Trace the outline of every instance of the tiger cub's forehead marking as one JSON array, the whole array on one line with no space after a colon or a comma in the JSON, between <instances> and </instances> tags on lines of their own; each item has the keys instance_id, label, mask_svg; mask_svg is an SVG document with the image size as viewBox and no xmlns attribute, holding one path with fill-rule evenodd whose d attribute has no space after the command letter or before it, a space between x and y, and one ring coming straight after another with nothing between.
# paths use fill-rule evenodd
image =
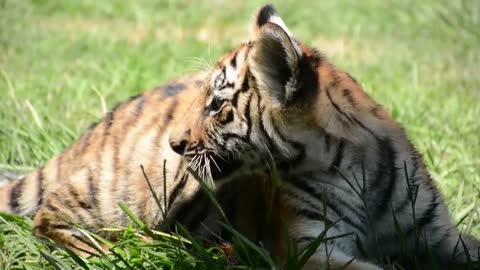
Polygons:
<instances>
[{"instance_id":1,"label":"tiger cub's forehead marking","mask_svg":"<svg viewBox=\"0 0 480 270\"><path fill-rule=\"evenodd\" d=\"M247 46L242 46L229 57L225 57L218 68L212 72L210 80L212 98L227 99L232 99L235 93L240 87L236 82L238 78L243 66L245 65L247 53Z\"/></svg>"}]
</instances>

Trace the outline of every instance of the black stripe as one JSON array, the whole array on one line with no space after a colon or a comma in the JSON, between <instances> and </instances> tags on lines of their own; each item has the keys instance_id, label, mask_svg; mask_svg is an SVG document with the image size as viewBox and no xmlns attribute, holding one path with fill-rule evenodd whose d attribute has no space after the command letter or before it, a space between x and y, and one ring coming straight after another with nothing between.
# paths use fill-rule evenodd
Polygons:
<instances>
[{"instance_id":1,"label":"black stripe","mask_svg":"<svg viewBox=\"0 0 480 270\"><path fill-rule=\"evenodd\" d=\"M352 121L351 123L350 119L346 119L339 114L335 114L335 119L336 117L337 121L341 123L344 128L350 128L352 125Z\"/></svg>"},{"instance_id":2,"label":"black stripe","mask_svg":"<svg viewBox=\"0 0 480 270\"><path fill-rule=\"evenodd\" d=\"M95 158L98 165L95 171L98 175L94 177L92 169L89 169L87 178L88 180L88 184L90 196L90 203L97 208L99 208L100 214L102 211L101 207L98 207L100 202L97 197L97 195L99 192L96 181L99 181L98 174L102 171L106 169L100 166L103 166L102 157L106 147L107 137L105 134L106 129L104 126L104 131L102 139L100 145L100 151L96 151L97 156ZM119 156L116 154L117 148L114 144L113 150L113 154L114 162L113 166L115 167L117 163L116 157ZM103 220L102 215L98 215L95 221L98 224L104 224ZM106 125L105 120L103 120L101 125ZM115 138L119 135L116 134ZM59 179L58 175L56 179ZM114 173L115 176L116 169Z\"/></svg>"},{"instance_id":3,"label":"black stripe","mask_svg":"<svg viewBox=\"0 0 480 270\"><path fill-rule=\"evenodd\" d=\"M101 122L101 120L99 120L99 121L91 123L88 127L87 130L90 131L91 131L97 127Z\"/></svg>"},{"instance_id":4,"label":"black stripe","mask_svg":"<svg viewBox=\"0 0 480 270\"><path fill-rule=\"evenodd\" d=\"M278 148L275 143L272 137L270 137L267 131L263 121L264 111L261 106L261 100L262 102L261 96L259 90L255 87L256 92L258 99L257 106L259 117L259 124L262 131L267 141L267 146L274 156L277 154L283 154L278 152ZM298 156L292 159L296 161L301 161L305 156L305 150L303 144L291 140L287 140L280 132L274 122L272 121L273 132L278 136L282 143L286 144L293 148L298 152ZM250 77L255 81L255 77ZM270 119L273 120L273 119L270 115ZM296 165L295 163L291 165Z\"/></svg>"},{"instance_id":5,"label":"black stripe","mask_svg":"<svg viewBox=\"0 0 480 270\"><path fill-rule=\"evenodd\" d=\"M68 230L72 229L73 226L68 224L51 224L50 222L49 227L50 228L57 230Z\"/></svg>"},{"instance_id":6,"label":"black stripe","mask_svg":"<svg viewBox=\"0 0 480 270\"><path fill-rule=\"evenodd\" d=\"M55 206L52 205L50 201L47 201L46 206L45 204L46 209L47 209L52 212L58 212L59 210L59 208Z\"/></svg>"},{"instance_id":7,"label":"black stripe","mask_svg":"<svg viewBox=\"0 0 480 270\"><path fill-rule=\"evenodd\" d=\"M62 205L64 209L69 209L67 210L74 211L76 213L78 212L74 210L74 206L71 200L69 199L72 197L63 197L60 202ZM57 202L59 198L58 194L55 194L55 197L57 197Z\"/></svg>"},{"instance_id":8,"label":"black stripe","mask_svg":"<svg viewBox=\"0 0 480 270\"><path fill-rule=\"evenodd\" d=\"M121 172L119 150L120 152L121 145L120 141L125 139L125 138L131 130L136 124L142 115L145 104L148 100L143 96L136 96L131 100L137 100L137 104L135 105L136 109L135 114L130 116L122 125L120 133L116 133L113 138L113 163L114 177L112 187L112 191L115 191L120 180L119 172ZM122 176L127 177L129 173L129 170ZM129 151L130 154L133 151Z\"/></svg>"},{"instance_id":9,"label":"black stripe","mask_svg":"<svg viewBox=\"0 0 480 270\"><path fill-rule=\"evenodd\" d=\"M380 113L382 110L382 108L378 105L374 105L376 106L371 109L370 110L371 114L375 116L377 118L383 120L383 118L380 114Z\"/></svg>"},{"instance_id":10,"label":"black stripe","mask_svg":"<svg viewBox=\"0 0 480 270\"><path fill-rule=\"evenodd\" d=\"M263 122L263 115L264 111L261 107L261 103L262 99L259 90L256 88L255 88L258 99L257 102L257 107L259 118L259 122L260 128L263 133L263 134L267 141L267 146L270 151L275 151L276 149L275 145L273 141L268 134Z\"/></svg>"},{"instance_id":11,"label":"black stripe","mask_svg":"<svg viewBox=\"0 0 480 270\"><path fill-rule=\"evenodd\" d=\"M222 151L229 152L230 150L226 148L225 143L224 145L223 141L219 141L217 137L218 136L210 136L210 138L214 141L213 145L214 145L219 148L220 148L221 151L218 151L220 152Z\"/></svg>"},{"instance_id":12,"label":"black stripe","mask_svg":"<svg viewBox=\"0 0 480 270\"><path fill-rule=\"evenodd\" d=\"M221 125L225 125L233 121L234 120L234 116L233 109L230 109L230 111L227 111L227 115L225 117L223 110L219 116L219 122Z\"/></svg>"},{"instance_id":13,"label":"black stripe","mask_svg":"<svg viewBox=\"0 0 480 270\"><path fill-rule=\"evenodd\" d=\"M223 66L222 69L222 74L223 76L222 81L220 85L222 85L225 81L227 79L226 74L226 66ZM218 77L217 78L218 80Z\"/></svg>"},{"instance_id":14,"label":"black stripe","mask_svg":"<svg viewBox=\"0 0 480 270\"><path fill-rule=\"evenodd\" d=\"M419 161L419 157L415 155L411 158L413 158L412 162L406 164L414 166L413 167L410 174L410 175L408 179L410 184L415 183L415 177L421 165L421 161ZM403 192L404 197L402 201L399 203L397 205L393 210L395 214L407 207L411 201L410 198L410 194L407 192Z\"/></svg>"},{"instance_id":15,"label":"black stripe","mask_svg":"<svg viewBox=\"0 0 480 270\"><path fill-rule=\"evenodd\" d=\"M328 87L326 90L326 93L328 98L335 109L338 112L345 118L350 122L354 122L353 121L349 115L340 109L338 105L334 102L331 96L330 89L332 89L332 87Z\"/></svg>"},{"instance_id":16,"label":"black stripe","mask_svg":"<svg viewBox=\"0 0 480 270\"><path fill-rule=\"evenodd\" d=\"M405 196L404 197L401 202L397 204L397 206L393 209L394 213L397 213L404 210L411 202L411 200L410 195L408 191L401 193ZM409 178L410 182L414 182L412 178Z\"/></svg>"},{"instance_id":17,"label":"black stripe","mask_svg":"<svg viewBox=\"0 0 480 270\"><path fill-rule=\"evenodd\" d=\"M160 114L157 116L152 118L148 125L142 130L148 132L153 128L157 131L153 140L153 145L158 145L161 137L165 131L164 129L167 125L172 119L178 102L178 99L173 99L173 101L169 104L165 114ZM119 201L123 202L127 205L132 205L131 201L136 197L130 192L132 191L123 184L121 191L117 193ZM128 153L132 154L135 153L135 148L137 145L138 138L141 138L145 133L140 131L135 137L134 144L130 145ZM114 181L111 188L112 192L116 192L120 181L119 176ZM124 174L123 180L128 182L131 173L128 169ZM163 121L158 126L158 122L163 117ZM132 160L131 156L127 156L128 160ZM145 173L149 172L148 167ZM152 154L156 155L157 153L155 152ZM153 157L151 160L155 160Z\"/></svg>"},{"instance_id":18,"label":"black stripe","mask_svg":"<svg viewBox=\"0 0 480 270\"><path fill-rule=\"evenodd\" d=\"M331 145L331 134L330 136L327 132L326 134L325 132L324 137L325 151L328 152L330 151Z\"/></svg>"},{"instance_id":19,"label":"black stripe","mask_svg":"<svg viewBox=\"0 0 480 270\"><path fill-rule=\"evenodd\" d=\"M377 136L371 129L364 125L364 124L354 117L352 117L353 121L362 128L368 132L375 138L377 138Z\"/></svg>"},{"instance_id":20,"label":"black stripe","mask_svg":"<svg viewBox=\"0 0 480 270\"><path fill-rule=\"evenodd\" d=\"M129 130L139 118L142 115L145 104L148 100L142 95L138 95L131 98L131 99L125 106L131 102L135 101L136 102L135 107L135 113L133 114L124 122L123 123L121 127L121 133L119 134L115 134L114 139L114 151L118 150L118 138L119 136L127 134ZM118 159L119 158L115 154L114 152L114 158ZM119 161L117 160L116 164Z\"/></svg>"},{"instance_id":21,"label":"black stripe","mask_svg":"<svg viewBox=\"0 0 480 270\"><path fill-rule=\"evenodd\" d=\"M293 167L295 166L301 161L302 161L305 156L305 146L301 143L288 139L282 134L273 120L273 117L270 116L274 133L279 137L283 144L285 144L289 146L289 148L293 148L297 153L298 151L297 157L296 157L289 161L291 163L289 167ZM293 164L292 161L296 161Z\"/></svg>"},{"instance_id":22,"label":"black stripe","mask_svg":"<svg viewBox=\"0 0 480 270\"><path fill-rule=\"evenodd\" d=\"M97 188L96 182L92 174L92 172L90 169L88 172L87 182L88 180L88 188L89 192L88 193L90 196L90 200L89 204L93 207L91 208L95 208L98 206L98 202L97 195L99 191L98 186Z\"/></svg>"},{"instance_id":23,"label":"black stripe","mask_svg":"<svg viewBox=\"0 0 480 270\"><path fill-rule=\"evenodd\" d=\"M431 200L429 204L429 208L423 212L420 218L416 217L416 227L413 223L412 225L406 232L407 236L414 232L416 230L414 229L420 230L424 227L432 222L432 221L436 216L435 211L438 206L441 203L437 200L438 198L438 194L434 193L433 192Z\"/></svg>"},{"instance_id":24,"label":"black stripe","mask_svg":"<svg viewBox=\"0 0 480 270\"><path fill-rule=\"evenodd\" d=\"M182 177L178 184L175 187L171 193L167 204L167 209L165 209L165 211L166 213L168 208L169 210L175 200L184 188L188 180L189 176L188 172L187 174L186 172Z\"/></svg>"},{"instance_id":25,"label":"black stripe","mask_svg":"<svg viewBox=\"0 0 480 270\"><path fill-rule=\"evenodd\" d=\"M74 203L75 202L70 199L72 199L78 202L79 198L79 194L73 189L71 185L69 187L68 185L68 190L71 196L64 196L57 193L51 193L50 196L55 199L55 201L59 203L63 206L61 210L62 214L66 215L72 219L73 221L83 225L87 225L88 223L84 218L83 216L76 206L79 205ZM57 208L52 205L50 205L51 209L49 207L49 210ZM55 211L56 212L58 211L58 207ZM68 212L70 214L67 214L67 210Z\"/></svg>"},{"instance_id":26,"label":"black stripe","mask_svg":"<svg viewBox=\"0 0 480 270\"><path fill-rule=\"evenodd\" d=\"M244 80L240 89L241 92L245 92L250 89L250 81L252 77L248 68L247 66L247 69L245 73Z\"/></svg>"},{"instance_id":27,"label":"black stripe","mask_svg":"<svg viewBox=\"0 0 480 270\"><path fill-rule=\"evenodd\" d=\"M346 204L344 201L337 198L334 199L335 204L332 204L328 197L327 197L325 201L327 208L331 209L336 214L338 218L343 218L340 222L344 222L356 229L364 235L366 235L365 229L359 224L355 222L347 215L338 209L336 205L340 204L343 206L349 205L345 207L355 214L357 219L363 219L359 212L350 205ZM323 205L323 195L314 188L309 185L305 182L298 179L293 179L288 182L298 189L308 194L316 199L319 203ZM316 208L319 206L315 206L311 206Z\"/></svg>"},{"instance_id":28,"label":"black stripe","mask_svg":"<svg viewBox=\"0 0 480 270\"><path fill-rule=\"evenodd\" d=\"M240 89L235 92L231 102L234 107L237 107L238 100L239 96L239 94L248 91L250 86L249 82L250 78L249 77L249 71L247 70L243 81Z\"/></svg>"},{"instance_id":29,"label":"black stripe","mask_svg":"<svg viewBox=\"0 0 480 270\"><path fill-rule=\"evenodd\" d=\"M93 132L93 128L89 130L88 130L86 134L82 136L81 143L80 142L81 146L79 151L77 154L77 155L81 155L81 154L85 153L85 152L90 144L90 140ZM99 123L95 123L95 127L97 124Z\"/></svg>"},{"instance_id":30,"label":"black stripe","mask_svg":"<svg viewBox=\"0 0 480 270\"><path fill-rule=\"evenodd\" d=\"M233 107L237 107L238 103L238 99L239 97L240 91L236 91L233 96L232 101L231 99L231 103ZM215 111L214 109L213 111Z\"/></svg>"},{"instance_id":31,"label":"black stripe","mask_svg":"<svg viewBox=\"0 0 480 270\"><path fill-rule=\"evenodd\" d=\"M160 147L160 142L159 142L161 138L165 133L165 128L172 120L178 103L178 99L174 99L169 105L168 107L165 115L161 115L158 117L153 118L153 119L144 130L148 131L159 122L159 118L163 117L163 120L161 124L155 128L157 131L153 140L153 145ZM177 173L175 176L174 180L178 179L177 178L184 161L182 160L179 165L177 169ZM155 161L155 156L158 154L154 151L152 154L154 156L150 159ZM136 145L134 144L131 148L130 152L134 151L133 147ZM138 135L138 137L142 135L141 131Z\"/></svg>"},{"instance_id":32,"label":"black stripe","mask_svg":"<svg viewBox=\"0 0 480 270\"><path fill-rule=\"evenodd\" d=\"M120 102L114 105L110 111L112 113L117 111L121 107L125 107L131 103L136 100L143 95L141 92L140 94L134 95L130 97L129 98L128 100L124 102Z\"/></svg>"},{"instance_id":33,"label":"black stripe","mask_svg":"<svg viewBox=\"0 0 480 270\"><path fill-rule=\"evenodd\" d=\"M231 63L230 63L233 68L236 68L237 66L237 59L238 51L236 52L235 53L231 61Z\"/></svg>"},{"instance_id":34,"label":"black stripe","mask_svg":"<svg viewBox=\"0 0 480 270\"><path fill-rule=\"evenodd\" d=\"M145 103L145 98L142 96L140 96L135 107L135 112L136 116L139 116L143 111L143 110Z\"/></svg>"},{"instance_id":35,"label":"black stripe","mask_svg":"<svg viewBox=\"0 0 480 270\"><path fill-rule=\"evenodd\" d=\"M312 209L316 209L319 207L313 203L305 198L300 196L300 195L295 193L290 190L287 190L287 196L291 199L299 201L304 204L308 205L309 208L303 208L299 209L297 204L295 207L296 209L297 216L301 216L304 215L310 219L313 220L317 220L329 222L330 224L333 223L331 220L327 219L326 220L320 212L313 210L309 210ZM334 226L336 227L339 225L337 224Z\"/></svg>"},{"instance_id":36,"label":"black stripe","mask_svg":"<svg viewBox=\"0 0 480 270\"><path fill-rule=\"evenodd\" d=\"M437 235L436 234L438 241L437 239L436 243L430 245L430 249L433 250L438 250L442 244L446 244L443 242L451 237L452 231L451 227L443 227L442 226L441 231L439 231ZM439 237L437 236L442 235Z\"/></svg>"},{"instance_id":37,"label":"black stripe","mask_svg":"<svg viewBox=\"0 0 480 270\"><path fill-rule=\"evenodd\" d=\"M250 109L251 111L251 105L253 94L251 94L248 98L247 103L245 107L244 116L246 120L247 127L246 136L247 139L250 139L252 127L251 114Z\"/></svg>"},{"instance_id":38,"label":"black stripe","mask_svg":"<svg viewBox=\"0 0 480 270\"><path fill-rule=\"evenodd\" d=\"M111 110L110 113L109 111L105 117L104 137L109 135L109 132L114 120L114 114Z\"/></svg>"},{"instance_id":39,"label":"black stripe","mask_svg":"<svg viewBox=\"0 0 480 270\"><path fill-rule=\"evenodd\" d=\"M173 179L175 181L179 178L180 174L181 173L186 171L183 168L183 167L185 163L185 160L183 159L181 159L178 165L175 175ZM182 178L183 180L183 175Z\"/></svg>"},{"instance_id":40,"label":"black stripe","mask_svg":"<svg viewBox=\"0 0 480 270\"><path fill-rule=\"evenodd\" d=\"M226 68L227 67L223 66L220 74L215 78L214 83L214 87L218 88L220 90L219 88L223 86L227 78L226 77ZM219 81L219 78L222 77L222 81ZM228 81L227 82L228 84Z\"/></svg>"},{"instance_id":41,"label":"black stripe","mask_svg":"<svg viewBox=\"0 0 480 270\"><path fill-rule=\"evenodd\" d=\"M87 202L81 198L81 197L77 190L70 184L69 185L69 191L72 196L73 197L76 202L77 200L78 205L82 208L88 210L92 209L92 205L88 202Z\"/></svg>"},{"instance_id":42,"label":"black stripe","mask_svg":"<svg viewBox=\"0 0 480 270\"><path fill-rule=\"evenodd\" d=\"M97 213L101 213L101 209L98 208L98 204L99 200L97 196L99 193L99 189L97 185L96 181L92 174L92 170L88 170L88 174L87 178L88 186L89 201L88 202L91 206ZM94 219L94 223L95 223L97 228L105 226L105 222L104 222L101 214L96 216Z\"/></svg>"},{"instance_id":43,"label":"black stripe","mask_svg":"<svg viewBox=\"0 0 480 270\"><path fill-rule=\"evenodd\" d=\"M353 106L355 106L356 102L352 95L351 91L348 89L343 89L342 93L344 98L346 98L349 103Z\"/></svg>"},{"instance_id":44,"label":"black stripe","mask_svg":"<svg viewBox=\"0 0 480 270\"><path fill-rule=\"evenodd\" d=\"M324 217L320 212L309 208L302 208L296 210L296 215L299 216L308 218L309 220L318 221L323 221L327 223L326 226L330 225L328 224L333 224L333 221L329 219Z\"/></svg>"},{"instance_id":45,"label":"black stripe","mask_svg":"<svg viewBox=\"0 0 480 270\"><path fill-rule=\"evenodd\" d=\"M304 237L297 238L296 241L297 245L301 245L303 241L304 242L307 242L308 244L312 242L317 239L317 237L307 236L302 236Z\"/></svg>"},{"instance_id":46,"label":"black stripe","mask_svg":"<svg viewBox=\"0 0 480 270\"><path fill-rule=\"evenodd\" d=\"M187 88L185 84L183 83L175 82L177 83L172 83L165 85L167 86L160 87L160 88L156 90L162 93L161 94L162 98L170 97L174 96L183 91Z\"/></svg>"},{"instance_id":47,"label":"black stripe","mask_svg":"<svg viewBox=\"0 0 480 270\"><path fill-rule=\"evenodd\" d=\"M130 96L126 103L124 104L127 104L135 100L140 97L144 98L143 97L143 93L141 93L139 94Z\"/></svg>"},{"instance_id":48,"label":"black stripe","mask_svg":"<svg viewBox=\"0 0 480 270\"><path fill-rule=\"evenodd\" d=\"M235 139L245 142L248 142L248 138L234 133L223 133L225 134L221 134L221 137L224 142L227 142L228 140Z\"/></svg>"},{"instance_id":49,"label":"black stripe","mask_svg":"<svg viewBox=\"0 0 480 270\"><path fill-rule=\"evenodd\" d=\"M336 111L340 113L345 118L350 122L353 123L353 122L368 132L374 137L376 138L376 134L357 119L341 110L339 106L334 102L331 96L330 91L333 87L329 86L326 90L326 92L327 96L331 103L334 107ZM342 118L339 119L343 120ZM333 85L333 84L334 83L330 84Z\"/></svg>"},{"instance_id":50,"label":"black stripe","mask_svg":"<svg viewBox=\"0 0 480 270\"><path fill-rule=\"evenodd\" d=\"M335 212L338 217L343 217L342 221L346 222L351 226L356 228L365 235L365 229L359 224L350 219L344 212L338 209L337 205L340 205L349 210L359 219L365 219L358 210L351 205L347 203L339 198L335 196L335 199L329 200L327 193L327 198L325 198L325 203L328 208ZM319 202L323 204L324 198L323 199L324 194L317 191L319 190L313 188L306 183L298 179L299 180L294 182L301 184L297 187L303 190L307 193L315 197ZM331 202L334 201L334 203Z\"/></svg>"},{"instance_id":51,"label":"black stripe","mask_svg":"<svg viewBox=\"0 0 480 270\"><path fill-rule=\"evenodd\" d=\"M169 107L167 111L167 116L164 120L160 129L162 129L166 127L166 126L173 118L174 113L178 103L178 101L176 98Z\"/></svg>"},{"instance_id":52,"label":"black stripe","mask_svg":"<svg viewBox=\"0 0 480 270\"><path fill-rule=\"evenodd\" d=\"M21 194L22 196L22 191L24 183L24 179L20 179L22 180L18 180L18 182L14 184L10 191L10 198L9 202L10 208L11 209L13 213L17 213L20 209L19 208L20 206L19 201Z\"/></svg>"},{"instance_id":53,"label":"black stripe","mask_svg":"<svg viewBox=\"0 0 480 270\"><path fill-rule=\"evenodd\" d=\"M42 205L43 199L44 188L43 183L44 185L43 181L44 179L43 168L39 168L41 169L38 169L37 179L38 185L38 191L37 195L38 199L38 206Z\"/></svg>"},{"instance_id":54,"label":"black stripe","mask_svg":"<svg viewBox=\"0 0 480 270\"><path fill-rule=\"evenodd\" d=\"M368 192L375 195L376 200L375 205L380 205L384 206L391 205L392 197L396 186L397 178L397 169L395 166L396 155L393 148L391 141L388 139L383 139L379 141L378 147L379 155L379 160L377 164L377 170L372 183L370 186L374 189ZM374 220L379 218L385 214L390 213L389 209L392 209L389 207L375 207L377 210L373 216Z\"/></svg>"},{"instance_id":55,"label":"black stripe","mask_svg":"<svg viewBox=\"0 0 480 270\"><path fill-rule=\"evenodd\" d=\"M358 82L351 74L347 73L345 73L354 83L358 83Z\"/></svg>"},{"instance_id":56,"label":"black stripe","mask_svg":"<svg viewBox=\"0 0 480 270\"><path fill-rule=\"evenodd\" d=\"M403 192L404 197L402 201L398 204L397 205L393 210L395 214L399 213L399 212L404 210L409 204L411 202L410 197L408 192Z\"/></svg>"},{"instance_id":57,"label":"black stripe","mask_svg":"<svg viewBox=\"0 0 480 270\"><path fill-rule=\"evenodd\" d=\"M224 84L219 87L218 88L219 91L223 90L227 88L234 88L235 86L235 84L227 81L228 82Z\"/></svg>"},{"instance_id":58,"label":"black stripe","mask_svg":"<svg viewBox=\"0 0 480 270\"><path fill-rule=\"evenodd\" d=\"M329 167L328 172L331 174L337 173L337 169L339 169L343 158L345 145L345 141L342 139L340 139L338 143L336 154L330 166Z\"/></svg>"}]
</instances>

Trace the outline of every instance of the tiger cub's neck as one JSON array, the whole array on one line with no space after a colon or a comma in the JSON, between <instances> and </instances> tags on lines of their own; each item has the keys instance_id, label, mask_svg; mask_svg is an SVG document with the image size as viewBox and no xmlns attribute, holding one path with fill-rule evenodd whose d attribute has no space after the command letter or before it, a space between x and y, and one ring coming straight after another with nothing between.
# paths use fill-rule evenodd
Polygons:
<instances>
[{"instance_id":1,"label":"tiger cub's neck","mask_svg":"<svg viewBox=\"0 0 480 270\"><path fill-rule=\"evenodd\" d=\"M340 172L351 173L350 171L360 168L367 169L379 162L378 157L405 161L410 159L411 152L415 151L409 141L403 128L372 98L367 94L361 86L351 75L339 69L326 59L321 58L313 65L316 69L315 75L318 82L311 91L317 93L302 107L309 108L305 115L300 116L309 127L302 133L298 133L298 130L286 130L286 134L291 134L293 141L302 142L304 150L303 158L293 170L294 173L300 173L312 172L330 175ZM381 153L386 148L391 148L396 154L388 157Z\"/></svg>"}]
</instances>

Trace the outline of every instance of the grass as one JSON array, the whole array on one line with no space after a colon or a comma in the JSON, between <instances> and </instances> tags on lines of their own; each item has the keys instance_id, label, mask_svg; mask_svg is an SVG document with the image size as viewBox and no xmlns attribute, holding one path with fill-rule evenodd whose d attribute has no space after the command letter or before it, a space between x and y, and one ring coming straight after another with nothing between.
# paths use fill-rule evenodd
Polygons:
<instances>
[{"instance_id":1,"label":"grass","mask_svg":"<svg viewBox=\"0 0 480 270\"><path fill-rule=\"evenodd\" d=\"M120 1L0 0L0 167L27 171L41 164L73 142L78 135L116 103L132 95L152 88L178 75L202 69L201 61L215 61L224 51L249 38L248 29L252 12L263 3L252 1L233 3L229 1L168 1L164 0ZM480 105L480 77L478 71L480 60L480 3L474 0L436 1L331 0L315 1L302 0L274 3L293 32L303 41L320 49L339 66L354 75L371 95L391 112L394 118L403 123L414 144L423 153L428 166L447 202L452 218L464 230L480 238ZM0 220L0 268L14 267L40 270L46 267L94 269L99 267L136 268L143 264L169 268L176 263L177 268L204 268L215 265L220 269L229 261L220 250L203 250L190 242L187 249L165 248L169 241L159 241L152 249L132 248L143 245L132 227L126 230L123 245L129 245L136 254L125 254L110 260L84 263L86 268L63 251L46 249L45 243L35 241L30 237L31 219L4 216ZM242 261L243 265L265 265L266 259L261 251L252 251L258 258Z\"/></svg>"}]
</instances>

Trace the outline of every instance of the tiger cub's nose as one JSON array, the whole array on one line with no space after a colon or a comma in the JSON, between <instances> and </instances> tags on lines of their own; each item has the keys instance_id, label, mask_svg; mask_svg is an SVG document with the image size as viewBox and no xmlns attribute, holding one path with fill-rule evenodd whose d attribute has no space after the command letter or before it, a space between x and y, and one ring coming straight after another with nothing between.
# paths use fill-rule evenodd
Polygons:
<instances>
[{"instance_id":1,"label":"tiger cub's nose","mask_svg":"<svg viewBox=\"0 0 480 270\"><path fill-rule=\"evenodd\" d=\"M181 155L184 153L187 145L187 141L185 140L177 141L179 142L170 140L169 143L172 150Z\"/></svg>"},{"instance_id":2,"label":"tiger cub's nose","mask_svg":"<svg viewBox=\"0 0 480 270\"><path fill-rule=\"evenodd\" d=\"M188 144L188 140L190 136L190 130L186 130L186 131L175 132L175 131L170 134L169 141L170 146L172 150L181 155L183 155L186 149Z\"/></svg>"}]
</instances>

